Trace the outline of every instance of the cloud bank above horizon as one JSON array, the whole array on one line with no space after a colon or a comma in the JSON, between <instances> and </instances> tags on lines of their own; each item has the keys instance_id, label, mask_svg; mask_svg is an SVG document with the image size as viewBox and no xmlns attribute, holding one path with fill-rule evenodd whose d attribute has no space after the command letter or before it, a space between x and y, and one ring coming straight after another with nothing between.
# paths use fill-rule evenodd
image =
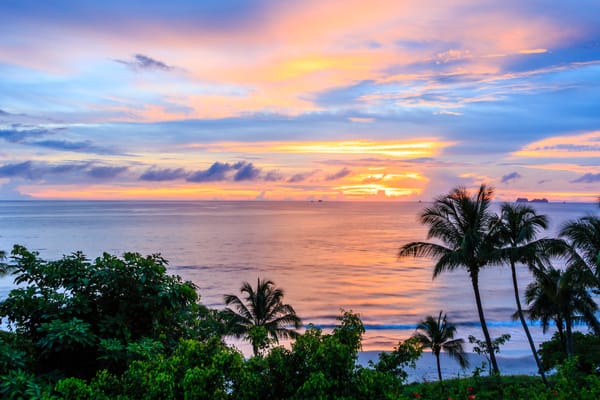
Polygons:
<instances>
[{"instance_id":1,"label":"cloud bank above horizon","mask_svg":"<svg viewBox=\"0 0 600 400\"><path fill-rule=\"evenodd\" d=\"M364 2L352 0L285 2L266 0L177 1L169 2L131 0L96 3L60 0L44 3L28 0L3 2L0 23L0 198L123 199L428 200L458 185L472 187L484 182L495 186L499 200L543 196L555 201L594 201L600 192L600 3L582 0L577 7L557 1L498 2L455 0L442 3L429 0Z\"/></svg>"}]
</instances>

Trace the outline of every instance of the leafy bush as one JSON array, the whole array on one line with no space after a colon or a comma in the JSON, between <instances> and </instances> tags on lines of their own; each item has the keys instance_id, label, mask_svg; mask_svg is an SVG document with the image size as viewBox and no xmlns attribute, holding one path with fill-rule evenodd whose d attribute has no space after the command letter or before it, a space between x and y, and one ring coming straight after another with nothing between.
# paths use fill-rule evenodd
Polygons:
<instances>
[{"instance_id":1,"label":"leafy bush","mask_svg":"<svg viewBox=\"0 0 600 400\"><path fill-rule=\"evenodd\" d=\"M577 331L573 333L574 353L578 358L577 367L582 371L589 374L599 372L600 366L600 337L593 334L584 334L581 332ZM565 363L567 357L564 344L558 332L556 332L550 341L543 342L540 346L539 355L540 353L543 368L547 371Z\"/></svg>"},{"instance_id":2,"label":"leafy bush","mask_svg":"<svg viewBox=\"0 0 600 400\"><path fill-rule=\"evenodd\" d=\"M158 255L144 257L136 253L125 253L122 258L105 254L91 263L80 251L56 261L45 261L22 246L15 246L12 252L15 283L25 285L11 291L6 299L0 303L0 314L12 328L30 360L36 360L30 367L36 373L56 372L77 377L91 377L102 368L109 368L114 371L123 371L130 359L131 345L140 346L146 338L153 341L159 341L166 350L176 348L179 339L196 336L200 319L197 288L191 283L166 274L166 261Z\"/></svg>"}]
</instances>

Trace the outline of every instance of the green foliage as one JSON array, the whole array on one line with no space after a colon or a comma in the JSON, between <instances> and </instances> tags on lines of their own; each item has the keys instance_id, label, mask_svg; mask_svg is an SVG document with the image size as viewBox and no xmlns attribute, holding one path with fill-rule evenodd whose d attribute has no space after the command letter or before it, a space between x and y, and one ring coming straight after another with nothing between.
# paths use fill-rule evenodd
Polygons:
<instances>
[{"instance_id":1,"label":"green foliage","mask_svg":"<svg viewBox=\"0 0 600 400\"><path fill-rule=\"evenodd\" d=\"M33 374L19 369L10 371L6 374L0 375L0 397L7 400L36 399L40 399L49 398L50 392L50 387Z\"/></svg>"},{"instance_id":2,"label":"green foliage","mask_svg":"<svg viewBox=\"0 0 600 400\"><path fill-rule=\"evenodd\" d=\"M78 378L65 378L57 382L54 388L55 392L62 398L66 400L88 400L95 399L94 395L94 391L85 381Z\"/></svg>"},{"instance_id":3,"label":"green foliage","mask_svg":"<svg viewBox=\"0 0 600 400\"><path fill-rule=\"evenodd\" d=\"M245 295L242 300L238 296L229 294L223 297L227 306L233 306L234 309L226 308L223 313L229 329L227 334L240 338L245 338L252 344L254 355L258 355L273 343L277 345L279 338L294 338L297 334L296 329L301 327L301 320L291 305L283 303L284 292L281 288L277 288L273 282L269 280L257 278L257 287L252 287L250 283L244 282L239 291ZM291 324L294 329L287 328Z\"/></svg>"},{"instance_id":4,"label":"green foliage","mask_svg":"<svg viewBox=\"0 0 600 400\"><path fill-rule=\"evenodd\" d=\"M14 282L22 286L11 291L6 299L0 302L0 315L13 329L32 363L31 370L37 373L55 372L78 377L92 377L100 368L109 368L114 371L124 370L136 351L160 351L176 348L179 338L192 337L198 334L199 308L196 287L191 283L166 274L166 261L158 255L144 257L136 253L125 253L122 258L106 254L91 262L79 251L56 261L46 261L39 258L38 254L18 245L12 251ZM160 347L155 350L136 348L150 344L157 346L160 341Z\"/></svg>"},{"instance_id":5,"label":"green foliage","mask_svg":"<svg viewBox=\"0 0 600 400\"><path fill-rule=\"evenodd\" d=\"M463 369L468 366L468 360L463 349L464 339L454 339L456 332L456 327L451 322L447 321L447 315L440 311L437 320L432 316L428 316L417 325L416 331L412 337L424 348L429 348L436 358L439 380L442 381L442 375L440 361L440 353L443 351L447 352L449 356L457 361Z\"/></svg>"},{"instance_id":6,"label":"green foliage","mask_svg":"<svg viewBox=\"0 0 600 400\"><path fill-rule=\"evenodd\" d=\"M511 339L511 334L503 334L491 341L492 346L491 349L488 347L487 342L478 339L472 335L468 335L468 340L470 344L476 344L473 347L473 352L484 357L488 362L488 366L490 364L491 355L499 353L501 346ZM490 376L493 372L491 366L490 367Z\"/></svg>"},{"instance_id":7,"label":"green foliage","mask_svg":"<svg viewBox=\"0 0 600 400\"><path fill-rule=\"evenodd\" d=\"M41 336L37 343L42 353L63 352L61 351L77 350L83 347L87 347L92 346L95 342L95 336L90 332L91 325L77 318L74 318L69 321L52 320L51 322L42 323L38 331Z\"/></svg>"},{"instance_id":8,"label":"green foliage","mask_svg":"<svg viewBox=\"0 0 600 400\"><path fill-rule=\"evenodd\" d=\"M416 368L416 362L422 354L422 347L417 339L411 338L407 340L399 342L398 346L391 352L388 353L384 352L379 354L379 359L377 363L369 362L370 366L379 372L390 375L401 382L405 382L408 376L406 368Z\"/></svg>"},{"instance_id":9,"label":"green foliage","mask_svg":"<svg viewBox=\"0 0 600 400\"><path fill-rule=\"evenodd\" d=\"M578 359L576 366L582 372L590 374L596 372L600 369L600 337L593 334L584 334L581 332L577 331L573 332L574 352ZM539 352L542 360L542 365L545 370L550 370L566 362L567 357L564 344L558 332L552 336L552 339L541 344Z\"/></svg>"},{"instance_id":10,"label":"green foliage","mask_svg":"<svg viewBox=\"0 0 600 400\"><path fill-rule=\"evenodd\" d=\"M23 347L23 343L20 342L19 338L16 334L8 332L0 332L0 375L6 374L10 371L21 369L26 369L29 363L27 351Z\"/></svg>"}]
</instances>

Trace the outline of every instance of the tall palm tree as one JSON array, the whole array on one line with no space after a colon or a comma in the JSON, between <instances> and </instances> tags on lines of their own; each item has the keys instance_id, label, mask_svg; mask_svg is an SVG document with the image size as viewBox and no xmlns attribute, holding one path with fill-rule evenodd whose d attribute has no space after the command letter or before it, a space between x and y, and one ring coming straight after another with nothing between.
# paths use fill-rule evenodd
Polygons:
<instances>
[{"instance_id":1,"label":"tall palm tree","mask_svg":"<svg viewBox=\"0 0 600 400\"><path fill-rule=\"evenodd\" d=\"M412 335L423 348L430 348L436 359L439 380L442 381L442 375L440 361L440 354L442 350L448 353L450 357L458 361L462 368L468 367L469 363L463 348L464 339L454 339L456 328L452 323L448 322L446 314L442 315L444 311L440 311L437 321L433 316L428 316L418 324L416 333Z\"/></svg>"},{"instance_id":2,"label":"tall palm tree","mask_svg":"<svg viewBox=\"0 0 600 400\"><path fill-rule=\"evenodd\" d=\"M500 240L503 246L500 251L502 259L509 263L511 269L514 294L517 310L516 314L520 320L542 379L545 385L548 385L538 354L522 310L516 270L516 263L530 264L534 263L541 258L545 258L543 245L545 240L536 240L537 233L548 226L548 216L538 214L530 205L504 203L501 207L500 220L498 227Z\"/></svg>"},{"instance_id":3,"label":"tall palm tree","mask_svg":"<svg viewBox=\"0 0 600 400\"><path fill-rule=\"evenodd\" d=\"M569 265L577 264L593 271L597 278L600 278L600 217L592 215L588 215L572 221L569 221L562 226L559 235L566 238L572 250L570 254Z\"/></svg>"},{"instance_id":4,"label":"tall palm tree","mask_svg":"<svg viewBox=\"0 0 600 400\"><path fill-rule=\"evenodd\" d=\"M526 289L525 298L530 308L525 311L531 320L541 320L543 331L547 331L550 321L554 321L556 325L567 356L572 357L574 353L572 330L573 326L579 323L585 323L596 332L600 331L600 324L596 318L595 313L599 308L588 290L590 277L589 270L584 270L574 265L563 271L550 266L546 267L540 266L533 269L535 279Z\"/></svg>"},{"instance_id":5,"label":"tall palm tree","mask_svg":"<svg viewBox=\"0 0 600 400\"><path fill-rule=\"evenodd\" d=\"M233 306L235 311L228 307L224 311L225 315L229 318L232 324L231 329L231 335L239 338L244 337L252 343L254 355L258 355L260 349L266 346L270 340L278 343L279 338L294 338L298 334L295 330L287 328L290 324L296 329L300 329L301 321L292 306L282 302L284 294L283 290L275 287L273 281L257 279L256 289L252 287L250 283L244 282L239 290L246 295L243 300L235 295L225 295L224 299L227 306Z\"/></svg>"},{"instance_id":6,"label":"tall palm tree","mask_svg":"<svg viewBox=\"0 0 600 400\"><path fill-rule=\"evenodd\" d=\"M495 220L489 209L494 190L482 183L477 193L472 196L465 188L461 187L452 190L448 195L437 198L432 206L424 210L420 216L420 221L424 224L429 225L428 239L434 238L439 240L444 244L425 242L411 242L401 247L398 254L399 258L408 257L432 257L437 259L434 269L433 278L445 271L451 271L461 268L465 268L469 275L475 298L479 318L484 337L488 348L492 348L492 343L484 315L479 288L479 273L481 269L492 262L493 251L497 241L494 226ZM490 353L493 373L500 374L495 355Z\"/></svg>"}]
</instances>

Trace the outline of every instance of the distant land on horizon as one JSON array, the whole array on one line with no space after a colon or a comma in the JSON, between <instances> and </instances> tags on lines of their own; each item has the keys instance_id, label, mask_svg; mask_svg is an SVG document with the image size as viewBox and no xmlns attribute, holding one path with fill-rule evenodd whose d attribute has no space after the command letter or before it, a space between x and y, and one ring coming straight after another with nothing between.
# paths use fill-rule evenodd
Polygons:
<instances>
[{"instance_id":1,"label":"distant land on horizon","mask_svg":"<svg viewBox=\"0 0 600 400\"><path fill-rule=\"evenodd\" d=\"M535 198L530 201L528 198L517 198L516 201L516 203L549 203L548 199L544 198L538 199L540 198Z\"/></svg>"}]
</instances>

